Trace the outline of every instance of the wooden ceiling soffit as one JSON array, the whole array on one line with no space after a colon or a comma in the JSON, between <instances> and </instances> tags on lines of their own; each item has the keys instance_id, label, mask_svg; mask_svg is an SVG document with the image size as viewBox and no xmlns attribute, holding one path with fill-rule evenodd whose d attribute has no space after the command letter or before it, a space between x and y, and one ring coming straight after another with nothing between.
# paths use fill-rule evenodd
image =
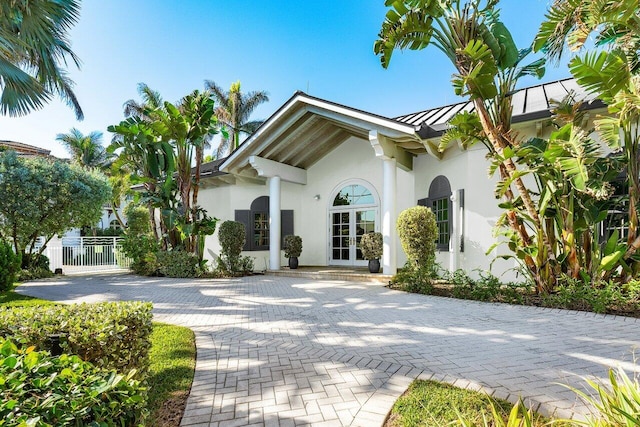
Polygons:
<instances>
[{"instance_id":1,"label":"wooden ceiling soffit","mask_svg":"<svg viewBox=\"0 0 640 427\"><path fill-rule=\"evenodd\" d=\"M228 174L226 175L221 175L217 177L219 181L223 182L224 183L233 185L236 184L236 177L233 175Z\"/></svg>"},{"instance_id":2,"label":"wooden ceiling soffit","mask_svg":"<svg viewBox=\"0 0 640 427\"><path fill-rule=\"evenodd\" d=\"M312 148L301 153L297 157L292 159L291 162L299 167L307 169L313 165L353 135L343 130L342 129L339 133L335 134L333 138L316 145Z\"/></svg>"},{"instance_id":3,"label":"wooden ceiling soffit","mask_svg":"<svg viewBox=\"0 0 640 427\"><path fill-rule=\"evenodd\" d=\"M251 177L243 175L238 175L236 178L238 183L244 183L258 185L265 185L266 183L266 179L261 177Z\"/></svg>"},{"instance_id":4,"label":"wooden ceiling soffit","mask_svg":"<svg viewBox=\"0 0 640 427\"><path fill-rule=\"evenodd\" d=\"M395 144L405 150L417 155L423 154L427 153L425 146L421 142L417 141L402 141Z\"/></svg>"},{"instance_id":5,"label":"wooden ceiling soffit","mask_svg":"<svg viewBox=\"0 0 640 427\"><path fill-rule=\"evenodd\" d=\"M272 136L269 137L269 143L257 154L260 156L266 158L271 158L275 152L279 151L283 145L282 141L286 140L293 136L305 131L309 127L319 119L309 112L306 112L295 121L291 123L285 128L280 128L280 130Z\"/></svg>"},{"instance_id":6,"label":"wooden ceiling soffit","mask_svg":"<svg viewBox=\"0 0 640 427\"><path fill-rule=\"evenodd\" d=\"M295 129L294 124L308 114L306 108L302 108L279 120L279 125L275 126L275 130L268 132L262 132L258 131L242 144L239 149L234 152L229 159L224 162L224 171L238 174L246 160L245 154L247 150L260 153L268 148L270 141L279 137L284 132L291 129ZM255 147L257 138L263 139L262 143Z\"/></svg>"},{"instance_id":7,"label":"wooden ceiling soffit","mask_svg":"<svg viewBox=\"0 0 640 427\"><path fill-rule=\"evenodd\" d=\"M334 139L344 132L342 129L335 126L331 123L324 121L312 135L308 137L307 141L303 143L299 142L293 147L287 151L285 155L278 160L278 161L300 167L299 161L296 161L300 156L308 151L318 147L320 145L328 142L329 143Z\"/></svg>"},{"instance_id":8,"label":"wooden ceiling soffit","mask_svg":"<svg viewBox=\"0 0 640 427\"><path fill-rule=\"evenodd\" d=\"M316 132L316 128L322 123L319 118L314 116L292 132L279 138L272 143L270 148L267 152L268 156L260 156L263 157L278 161L294 147L298 145L299 141L303 140L307 134L312 134Z\"/></svg>"}]
</instances>

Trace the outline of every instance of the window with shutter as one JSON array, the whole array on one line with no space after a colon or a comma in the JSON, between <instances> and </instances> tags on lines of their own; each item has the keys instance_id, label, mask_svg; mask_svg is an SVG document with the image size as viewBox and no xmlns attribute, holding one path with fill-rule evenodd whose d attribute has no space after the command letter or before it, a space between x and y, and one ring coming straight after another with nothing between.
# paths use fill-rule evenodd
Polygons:
<instances>
[{"instance_id":1,"label":"window with shutter","mask_svg":"<svg viewBox=\"0 0 640 427\"><path fill-rule=\"evenodd\" d=\"M451 197L452 193L449 181L445 176L439 175L431 183L427 200L427 207L430 207L435 215L438 229L438 233L436 241L436 249L444 251L449 250L449 243L451 235L452 222L451 207Z\"/></svg>"},{"instance_id":2,"label":"window with shutter","mask_svg":"<svg viewBox=\"0 0 640 427\"><path fill-rule=\"evenodd\" d=\"M269 204L269 196L262 196L255 199L251 204L249 210L235 210L235 220L245 225L245 242L244 251L258 251L269 250L269 242L270 236L269 227L270 223ZM281 240L285 235L294 234L293 221L294 214L292 210L281 210Z\"/></svg>"}]
</instances>

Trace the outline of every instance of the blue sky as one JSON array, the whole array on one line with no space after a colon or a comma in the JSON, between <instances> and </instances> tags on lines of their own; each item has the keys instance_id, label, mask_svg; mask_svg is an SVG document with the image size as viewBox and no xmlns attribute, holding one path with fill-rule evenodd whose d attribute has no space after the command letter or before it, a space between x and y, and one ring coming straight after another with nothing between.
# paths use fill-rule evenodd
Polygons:
<instances>
[{"instance_id":1,"label":"blue sky","mask_svg":"<svg viewBox=\"0 0 640 427\"><path fill-rule=\"evenodd\" d=\"M233 0L225 2L210 0L186 0L181 2L162 0L83 0L80 22L71 31L72 47L83 62L80 70L70 68L70 74L76 84L75 91L85 112L85 121L77 122L71 109L56 99L44 108L23 118L0 117L0 139L13 140L47 148L56 156L67 157L65 149L54 140L57 133L65 133L75 126L85 133L96 130L104 132L105 145L111 140L106 127L123 119L122 106L127 99L138 99L136 88L141 81L161 93L166 100L175 101L195 89L203 89L205 79L213 80L226 89L233 81L241 80L243 91L267 90L272 100L258 108L252 118L265 120L298 89L315 96L378 114L392 117L457 101L450 84L452 66L438 50L431 48L421 51L396 52L387 71L382 68L372 48L386 11L383 0L349 0L337 2L322 0L289 1L281 0ZM550 0L503 0L500 5L504 22L510 28L519 47L530 45ZM564 68L548 69L544 82L568 77L568 71ZM525 85L536 84L534 80L526 80Z\"/></svg>"}]
</instances>

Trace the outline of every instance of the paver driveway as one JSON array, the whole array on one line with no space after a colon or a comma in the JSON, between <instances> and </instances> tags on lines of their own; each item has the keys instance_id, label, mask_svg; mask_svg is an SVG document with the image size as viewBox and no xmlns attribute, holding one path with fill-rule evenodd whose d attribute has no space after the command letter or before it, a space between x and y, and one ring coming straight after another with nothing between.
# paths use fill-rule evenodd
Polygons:
<instances>
[{"instance_id":1,"label":"paver driveway","mask_svg":"<svg viewBox=\"0 0 640 427\"><path fill-rule=\"evenodd\" d=\"M264 276L225 280L199 280L143 278L123 274L118 276L68 277L55 281L25 283L18 292L64 302L119 300L152 300L156 320L188 326L196 332L198 353L195 379L182 426L265 425L380 425L395 400L415 377L434 378L469 387L482 387L500 397L524 398L543 412L566 416L573 411L584 414L585 407L577 403L573 393L556 382L582 387L582 376L605 377L608 366L623 366L629 372L638 372L632 353L640 343L638 320L574 312L472 302L408 294L389 290L379 285Z\"/></svg>"}]
</instances>

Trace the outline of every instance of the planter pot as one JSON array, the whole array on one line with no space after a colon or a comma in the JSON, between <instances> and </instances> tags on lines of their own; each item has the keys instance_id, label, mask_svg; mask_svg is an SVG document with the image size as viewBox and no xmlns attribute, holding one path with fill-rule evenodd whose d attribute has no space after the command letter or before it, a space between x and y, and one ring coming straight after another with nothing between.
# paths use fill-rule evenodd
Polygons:
<instances>
[{"instance_id":1,"label":"planter pot","mask_svg":"<svg viewBox=\"0 0 640 427\"><path fill-rule=\"evenodd\" d=\"M289 268L292 269L297 269L298 267L298 258L296 257L289 257L288 260Z\"/></svg>"},{"instance_id":2,"label":"planter pot","mask_svg":"<svg viewBox=\"0 0 640 427\"><path fill-rule=\"evenodd\" d=\"M372 259L368 261L368 268L370 273L379 273L380 267L380 263L379 259Z\"/></svg>"}]
</instances>

